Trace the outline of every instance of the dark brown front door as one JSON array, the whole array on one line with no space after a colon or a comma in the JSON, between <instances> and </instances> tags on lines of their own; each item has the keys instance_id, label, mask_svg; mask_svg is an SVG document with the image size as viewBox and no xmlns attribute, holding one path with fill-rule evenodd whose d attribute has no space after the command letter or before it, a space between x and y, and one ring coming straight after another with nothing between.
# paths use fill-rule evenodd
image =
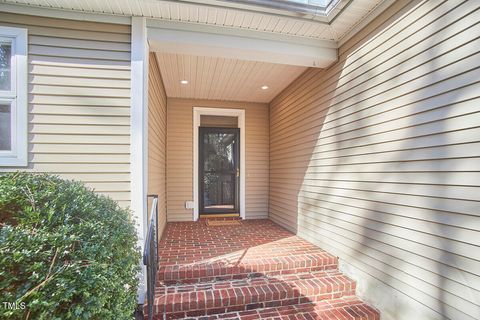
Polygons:
<instances>
[{"instance_id":1,"label":"dark brown front door","mask_svg":"<svg viewBox=\"0 0 480 320\"><path fill-rule=\"evenodd\" d=\"M240 137L238 128L211 128L199 127L199 173L200 175L199 184L200 213L239 213L239 155Z\"/></svg>"}]
</instances>

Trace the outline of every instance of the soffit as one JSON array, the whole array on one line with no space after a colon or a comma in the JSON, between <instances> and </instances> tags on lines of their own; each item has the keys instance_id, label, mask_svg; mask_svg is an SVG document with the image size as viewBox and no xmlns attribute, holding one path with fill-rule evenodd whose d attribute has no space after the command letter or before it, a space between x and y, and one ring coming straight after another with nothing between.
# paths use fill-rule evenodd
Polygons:
<instances>
[{"instance_id":1,"label":"soffit","mask_svg":"<svg viewBox=\"0 0 480 320\"><path fill-rule=\"evenodd\" d=\"M327 15L300 14L283 10L276 10L259 6L246 5L235 1L221 1L215 0L193 1L127 0L4 0L5 3L82 12L129 16L142 16L157 19L232 28L252 30L263 32L334 41L339 41L351 30L372 12L376 7L381 5L386 0L339 0L334 2Z\"/></svg>"}]
</instances>

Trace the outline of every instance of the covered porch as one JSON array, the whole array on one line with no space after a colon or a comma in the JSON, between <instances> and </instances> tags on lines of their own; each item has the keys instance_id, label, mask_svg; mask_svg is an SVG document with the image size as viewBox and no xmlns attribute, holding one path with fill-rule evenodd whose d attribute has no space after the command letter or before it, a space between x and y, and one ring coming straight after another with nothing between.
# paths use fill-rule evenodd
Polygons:
<instances>
[{"instance_id":1,"label":"covered porch","mask_svg":"<svg viewBox=\"0 0 480 320\"><path fill-rule=\"evenodd\" d=\"M469 31L478 20L467 2L455 6L449 2L436 5L427 1L397 1L374 20L341 42L309 41L276 36L269 39L251 30L239 30L223 43L226 30L199 28L182 30L170 38L167 31L179 26L175 23L156 22L146 26L148 37L151 30L164 32L148 38L148 102L143 109L149 112L141 136L147 147L141 152L132 149L132 155L146 156L145 193L158 194L160 242L160 262L154 314L160 317L249 317L256 319L264 312L274 318L280 315L279 307L301 315L305 302L313 313L334 306L348 306L347 300L363 305L355 295L381 311L386 319L435 318L446 315L453 319L475 319L478 312L477 289L470 286L478 281L475 230L478 208L478 149L473 148L478 142L478 63L475 33ZM239 129L239 166L228 152L219 163L233 165L226 170L233 182L224 191L232 196L225 204L205 192L206 179L202 174L201 128ZM235 214L241 225L207 226L201 218L205 208L211 206ZM355 309L298 316L306 318L356 319L378 317L376 313L364 313ZM288 59L289 53L275 54L285 44L297 55L308 52L309 63L301 59ZM132 204L145 197L132 195ZM352 278L360 285L352 290ZM202 119L205 115L214 117L215 121ZM232 43L234 48L225 48L224 43Z\"/></svg>"},{"instance_id":2,"label":"covered porch","mask_svg":"<svg viewBox=\"0 0 480 320\"><path fill-rule=\"evenodd\" d=\"M229 219L227 224L213 224L207 219L201 219L196 222L168 222L158 247L159 257L159 265L153 310L154 319L176 319L180 318L217 319L364 319L372 320L379 319L378 312L355 297L355 282L338 271L338 259L316 246L302 239L267 219L249 220ZM222 218L212 218L216 221L222 221Z\"/></svg>"}]
</instances>

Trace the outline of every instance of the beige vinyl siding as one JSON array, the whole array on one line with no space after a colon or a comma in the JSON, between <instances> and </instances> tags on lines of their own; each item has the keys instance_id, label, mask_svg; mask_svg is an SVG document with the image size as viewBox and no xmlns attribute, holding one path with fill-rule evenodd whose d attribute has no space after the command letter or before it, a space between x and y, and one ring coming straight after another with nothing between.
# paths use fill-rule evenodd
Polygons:
<instances>
[{"instance_id":1,"label":"beige vinyl siding","mask_svg":"<svg viewBox=\"0 0 480 320\"><path fill-rule=\"evenodd\" d=\"M263 218L268 217L268 174L269 138L268 123L269 113L267 104L202 100L174 99L169 98L167 104L167 209L168 221L191 221L193 217L193 210L185 208L185 201L193 201L193 107L211 107L245 109L246 142L246 219Z\"/></svg>"},{"instance_id":2,"label":"beige vinyl siding","mask_svg":"<svg viewBox=\"0 0 480 320\"><path fill-rule=\"evenodd\" d=\"M364 276L359 282L361 295L382 310L382 319L480 319L480 178L480 25L480 2L473 1L397 1L394 5L340 48L339 61L326 70L310 69L271 102L270 110L270 219L327 249ZM392 291L392 295L377 291L384 287Z\"/></svg>"},{"instance_id":3,"label":"beige vinyl siding","mask_svg":"<svg viewBox=\"0 0 480 320\"><path fill-rule=\"evenodd\" d=\"M166 162L167 118L167 99L159 68L153 53L150 53L149 62L148 117L148 194L158 194L158 221L159 231L162 232L166 224L167 217L166 212ZM149 213L151 207L149 203Z\"/></svg>"},{"instance_id":4,"label":"beige vinyl siding","mask_svg":"<svg viewBox=\"0 0 480 320\"><path fill-rule=\"evenodd\" d=\"M0 167L0 171L26 170L30 171L55 173L65 178L83 181L98 192L108 195L126 208L130 203L130 26L67 20L4 13L0 13L0 25L5 26L26 28L28 32L28 122L28 168L12 168Z\"/></svg>"}]
</instances>

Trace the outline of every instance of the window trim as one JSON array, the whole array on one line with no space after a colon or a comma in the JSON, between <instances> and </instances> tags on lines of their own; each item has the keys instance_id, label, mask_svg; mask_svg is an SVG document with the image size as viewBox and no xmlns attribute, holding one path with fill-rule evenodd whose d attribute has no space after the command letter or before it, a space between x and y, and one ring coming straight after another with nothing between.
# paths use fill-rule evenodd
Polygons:
<instances>
[{"instance_id":1,"label":"window trim","mask_svg":"<svg viewBox=\"0 0 480 320\"><path fill-rule=\"evenodd\" d=\"M27 42L28 36L27 29L23 28L8 27L0 26L0 38L7 38L12 40L12 60L11 64L12 72L11 71L12 86L10 91L0 91L0 102L5 102L10 104L11 116L12 121L11 126L11 136L12 142L10 151L0 151L0 167L8 166L13 167L27 166L28 162L28 75L27 48Z\"/></svg>"}]
</instances>

